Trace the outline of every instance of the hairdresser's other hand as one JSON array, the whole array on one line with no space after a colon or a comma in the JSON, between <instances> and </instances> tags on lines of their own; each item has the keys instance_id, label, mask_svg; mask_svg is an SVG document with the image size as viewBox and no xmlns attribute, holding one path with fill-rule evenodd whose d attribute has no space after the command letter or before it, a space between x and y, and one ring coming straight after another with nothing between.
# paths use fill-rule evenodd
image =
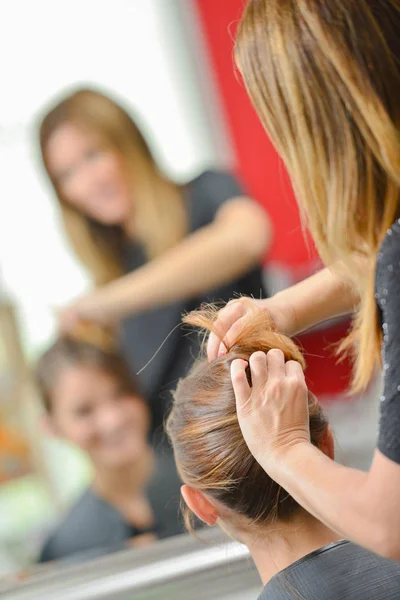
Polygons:
<instances>
[{"instance_id":1,"label":"hairdresser's other hand","mask_svg":"<svg viewBox=\"0 0 400 600\"><path fill-rule=\"evenodd\" d=\"M253 456L271 477L281 468L285 460L285 455L299 444L310 442L308 403L308 392L302 367L299 363L292 361L285 362L284 354L275 348L267 353L257 352L250 357L249 365L245 360L236 360L232 362L231 371L232 382L236 399L238 420L245 440ZM248 365L251 371L252 387L248 383L246 372Z\"/></svg>"},{"instance_id":2,"label":"hairdresser's other hand","mask_svg":"<svg viewBox=\"0 0 400 600\"><path fill-rule=\"evenodd\" d=\"M209 362L226 353L226 348L221 341L223 338L228 344L232 341L236 339L241 328L245 317L252 309L252 304L267 311L280 332L290 336L296 332L294 308L286 301L276 295L271 298L259 300L245 297L235 300L230 301L224 308L219 311L215 326L216 333L211 333L207 345L207 354Z\"/></svg>"},{"instance_id":3,"label":"hairdresser's other hand","mask_svg":"<svg viewBox=\"0 0 400 600\"><path fill-rule=\"evenodd\" d=\"M102 300L101 294L101 290L85 295L75 300L68 306L60 311L58 316L59 322L59 328L62 333L72 333L81 323L92 323L106 327L111 326L115 323L115 319Z\"/></svg>"}]
</instances>

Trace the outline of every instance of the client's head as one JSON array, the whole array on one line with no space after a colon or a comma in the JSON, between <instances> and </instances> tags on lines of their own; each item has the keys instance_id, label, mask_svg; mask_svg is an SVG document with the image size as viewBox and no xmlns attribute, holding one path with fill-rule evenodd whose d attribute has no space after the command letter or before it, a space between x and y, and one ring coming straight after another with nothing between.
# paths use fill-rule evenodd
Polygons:
<instances>
[{"instance_id":1,"label":"client's head","mask_svg":"<svg viewBox=\"0 0 400 600\"><path fill-rule=\"evenodd\" d=\"M141 458L146 447L150 422L149 411L136 386L121 356L112 349L77 339L69 338L61 338L50 347L39 360L36 371L37 379L46 412L46 423L51 432L78 446L87 453L96 467L117 468L131 464Z\"/></svg>"},{"instance_id":2,"label":"client's head","mask_svg":"<svg viewBox=\"0 0 400 600\"><path fill-rule=\"evenodd\" d=\"M180 381L174 394L173 406L167 422L167 431L172 442L178 470L183 481L182 494L187 505L185 519L189 528L191 512L195 513L201 520L209 525L218 524L234 538L244 540L244 535L279 522L289 522L302 511L296 501L268 476L249 451L241 432L236 413L236 405L230 372L231 362L236 359L248 360L255 351L267 352L272 349L279 349L285 354L285 359L298 361L304 368L304 359L297 345L284 335L279 334L264 311L255 309L244 324L235 341L227 346L227 354L210 363L204 358L197 361L187 376ZM328 452L333 453L330 432L318 401L310 392L308 397L311 441ZM207 331L214 330L213 308L209 308L185 316L184 322ZM248 369L248 379L251 386L251 375Z\"/></svg>"}]
</instances>

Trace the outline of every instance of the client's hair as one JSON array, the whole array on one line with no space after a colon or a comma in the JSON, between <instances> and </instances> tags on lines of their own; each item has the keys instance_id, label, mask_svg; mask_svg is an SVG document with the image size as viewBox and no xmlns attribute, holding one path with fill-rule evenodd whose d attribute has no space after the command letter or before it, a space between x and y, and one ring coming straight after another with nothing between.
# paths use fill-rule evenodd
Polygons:
<instances>
[{"instance_id":1,"label":"client's hair","mask_svg":"<svg viewBox=\"0 0 400 600\"><path fill-rule=\"evenodd\" d=\"M63 370L70 366L85 366L95 368L115 378L127 392L140 397L137 384L133 378L122 356L113 348L70 337L61 337L40 357L36 367L36 378L45 408L50 413L52 409L52 400L58 377Z\"/></svg>"},{"instance_id":2,"label":"client's hair","mask_svg":"<svg viewBox=\"0 0 400 600\"><path fill-rule=\"evenodd\" d=\"M218 501L238 515L244 516L253 523L267 525L277 520L289 520L300 507L290 495L268 476L251 454L242 435L236 413L236 403L230 375L230 367L233 360L238 359L248 360L255 351L267 352L272 349L279 349L284 353L286 361L296 360L304 367L304 359L299 349L292 340L278 332L265 311L255 309L248 317L236 339L227 348L227 354L210 363L204 358L199 359L194 365L188 375L180 381L174 394L174 402L166 427L173 446L177 467L183 481L195 489L203 492ZM317 447L328 425L321 408L315 397L309 392L308 397L311 441ZM185 323L202 329L206 333L212 331L218 334L214 325L216 309L210 306L202 310L188 314L184 319ZM191 530L191 513L185 508L185 520L187 527ZM248 367L247 376L251 386L251 375Z\"/></svg>"}]
</instances>

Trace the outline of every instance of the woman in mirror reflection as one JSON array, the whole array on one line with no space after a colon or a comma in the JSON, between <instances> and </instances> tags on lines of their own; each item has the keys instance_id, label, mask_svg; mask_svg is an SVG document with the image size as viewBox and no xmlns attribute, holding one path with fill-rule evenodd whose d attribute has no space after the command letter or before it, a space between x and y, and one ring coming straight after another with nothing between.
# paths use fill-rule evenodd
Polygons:
<instances>
[{"instance_id":1,"label":"woman in mirror reflection","mask_svg":"<svg viewBox=\"0 0 400 600\"><path fill-rule=\"evenodd\" d=\"M179 327L181 315L209 301L226 301L242 293L259 298L264 296L261 264L270 243L271 236L268 218L264 210L249 198L237 180L226 172L206 171L184 185L177 185L161 171L145 137L131 115L111 98L95 90L81 89L69 94L49 110L40 123L39 134L42 160L60 206L67 234L74 250L91 275L94 286L92 291L77 299L61 313L60 326L62 332L72 331L77 322L92 322L102 325L118 326L121 347L134 374L139 371L140 391L151 406L154 445L158 444L162 436L162 425L169 399L169 391L186 372L198 352L197 341L185 335Z\"/></svg>"},{"instance_id":2,"label":"woman in mirror reflection","mask_svg":"<svg viewBox=\"0 0 400 600\"><path fill-rule=\"evenodd\" d=\"M37 366L37 378L45 410L44 420L47 432L81 449L89 458L93 468L93 481L68 510L43 547L40 558L41 562L64 559L78 561L121 549L127 545L138 547L151 543L158 539L181 533L182 529L177 518L179 494L172 455L155 455L149 442L150 414L148 405L141 396L124 360L112 347L72 337L63 337L56 341L41 357Z\"/></svg>"}]
</instances>

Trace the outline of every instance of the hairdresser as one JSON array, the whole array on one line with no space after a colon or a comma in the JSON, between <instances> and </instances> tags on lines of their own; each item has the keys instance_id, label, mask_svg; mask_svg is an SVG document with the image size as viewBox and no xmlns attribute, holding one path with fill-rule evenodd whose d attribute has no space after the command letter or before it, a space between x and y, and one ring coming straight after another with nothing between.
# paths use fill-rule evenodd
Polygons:
<instances>
[{"instance_id":1,"label":"hairdresser","mask_svg":"<svg viewBox=\"0 0 400 600\"><path fill-rule=\"evenodd\" d=\"M263 298L261 263L270 242L269 221L263 209L250 199L233 176L225 172L207 171L183 185L178 185L163 174L138 126L127 111L110 98L94 90L81 89L70 94L50 109L41 121L39 134L42 160L60 206L65 226L71 245L92 276L94 288L62 311L60 321L61 332L73 331L77 323L87 321L106 326L118 326L121 345L133 373L139 372L140 391L150 403L152 415L152 431L161 430L171 387L186 373L198 351L198 340L183 333L179 326L181 315L205 301L228 300L241 293Z\"/></svg>"},{"instance_id":2,"label":"hairdresser","mask_svg":"<svg viewBox=\"0 0 400 600\"><path fill-rule=\"evenodd\" d=\"M240 425L251 452L267 473L310 513L341 536L386 557L400 560L400 325L399 283L400 269L400 0L307 0L250 0L241 19L236 45L236 58L247 88L268 133L284 161L293 182L299 204L327 269L259 305L267 309L281 331L291 336L333 316L352 313L356 316L352 333L345 345L354 347L355 363L354 389L364 389L379 368L383 369L384 387L380 404L380 431L374 458L368 473L338 465L311 443L306 385L300 365L289 372L280 349L254 354L249 361L233 361L232 373ZM221 311L208 347L210 360L223 353L236 334L248 309L242 300ZM260 384L251 388L245 373L249 363L252 377Z\"/></svg>"}]
</instances>

